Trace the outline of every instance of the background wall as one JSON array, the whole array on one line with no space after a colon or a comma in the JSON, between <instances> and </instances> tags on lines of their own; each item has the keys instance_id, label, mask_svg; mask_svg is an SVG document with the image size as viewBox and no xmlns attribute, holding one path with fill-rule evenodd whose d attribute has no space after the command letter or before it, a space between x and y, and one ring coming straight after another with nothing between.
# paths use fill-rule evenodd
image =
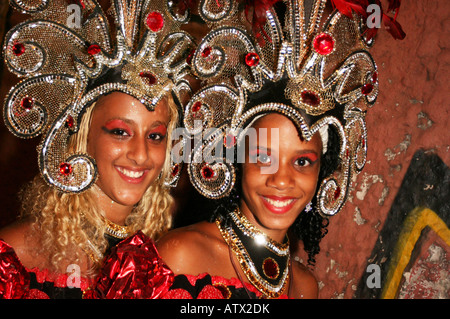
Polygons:
<instances>
[{"instance_id":1,"label":"background wall","mask_svg":"<svg viewBox=\"0 0 450 319\"><path fill-rule=\"evenodd\" d=\"M433 207L435 212L448 228L450 223L448 206L450 177L448 166L450 165L449 96L448 78L450 58L449 54L450 6L447 0L403 1L398 19L407 36L403 41L395 41L386 31L380 30L372 53L379 69L380 93L376 103L367 116L368 140L368 158L366 166L353 184L354 190L344 210L330 220L329 232L323 240L315 271L321 285L320 298L368 298L381 297L383 290L389 279L388 274L393 267L394 253L406 244L410 245L415 254L403 254L408 264L397 276L401 278L397 289L404 292L396 296L403 298L450 298L450 257L448 229L440 231L441 236L427 226L416 231L420 240L413 242L399 241L399 235L404 228L404 221L414 207ZM381 288L367 288L366 281L372 272L366 272L367 266L373 262L380 266ZM423 239L428 234L436 239L427 241ZM436 221L429 218L424 224L431 224ZM427 274L434 267L435 273Z\"/></svg>"},{"instance_id":2,"label":"background wall","mask_svg":"<svg viewBox=\"0 0 450 319\"><path fill-rule=\"evenodd\" d=\"M423 0L418 1L403 1L399 17L399 21L407 35L403 41L395 41L386 31L380 30L377 40L372 52L379 69L380 92L377 102L367 115L368 138L368 160L365 168L354 182L349 201L343 211L331 218L328 235L323 239L314 272L320 283L320 298L450 298L450 265L449 206L450 162L449 103L450 99L448 86L449 58L450 5L447 0ZM23 140L15 138L0 121L0 227L12 222L17 216L19 205L16 195L22 185L37 173L36 147L39 140ZM23 18L17 14L7 16L7 0L0 3L0 34L3 38L4 28L17 23ZM1 73L0 98L2 100L15 80L4 68L3 63L0 68ZM379 266L373 271L366 271L370 263ZM305 256L300 253L300 258L306 260Z\"/></svg>"}]
</instances>

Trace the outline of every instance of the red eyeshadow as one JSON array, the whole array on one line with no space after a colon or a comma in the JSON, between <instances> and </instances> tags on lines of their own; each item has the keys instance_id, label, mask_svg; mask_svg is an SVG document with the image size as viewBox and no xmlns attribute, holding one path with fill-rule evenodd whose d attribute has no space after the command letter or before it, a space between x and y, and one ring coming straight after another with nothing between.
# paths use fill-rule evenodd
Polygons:
<instances>
[{"instance_id":1,"label":"red eyeshadow","mask_svg":"<svg viewBox=\"0 0 450 319\"><path fill-rule=\"evenodd\" d=\"M318 158L318 155L314 153L305 153L307 154L303 154L297 158L308 158L311 162L315 162Z\"/></svg>"},{"instance_id":2,"label":"red eyeshadow","mask_svg":"<svg viewBox=\"0 0 450 319\"><path fill-rule=\"evenodd\" d=\"M167 131L167 129L166 125L162 124L151 130L152 133L158 133L162 135L166 135Z\"/></svg>"},{"instance_id":3,"label":"red eyeshadow","mask_svg":"<svg viewBox=\"0 0 450 319\"><path fill-rule=\"evenodd\" d=\"M113 119L115 120L108 121L105 125L106 129L110 130L117 129L122 129L126 131L128 132L126 133L130 133L131 130L129 126L122 120L118 119Z\"/></svg>"}]
</instances>

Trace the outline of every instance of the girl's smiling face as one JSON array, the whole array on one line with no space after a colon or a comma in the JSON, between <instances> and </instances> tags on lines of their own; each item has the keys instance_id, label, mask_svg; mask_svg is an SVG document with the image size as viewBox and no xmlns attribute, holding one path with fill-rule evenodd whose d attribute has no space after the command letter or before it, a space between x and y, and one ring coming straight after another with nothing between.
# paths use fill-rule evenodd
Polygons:
<instances>
[{"instance_id":1,"label":"girl's smiling face","mask_svg":"<svg viewBox=\"0 0 450 319\"><path fill-rule=\"evenodd\" d=\"M154 111L148 111L146 107L132 96L119 92L114 92L99 99L93 110L87 145L87 152L96 160L99 176L96 184L111 200L124 206L132 206L138 203L147 189L156 179L159 175L165 162L167 142L167 129L169 121L169 113L166 99L162 100L156 107Z\"/></svg>"},{"instance_id":2,"label":"girl's smiling face","mask_svg":"<svg viewBox=\"0 0 450 319\"><path fill-rule=\"evenodd\" d=\"M243 214L263 231L274 239L282 240L284 235L300 213L311 200L315 193L319 174L322 145L321 139L318 132L310 141L300 140L296 127L287 117L276 113L272 113L264 116L256 121L253 126L256 130L257 137L256 142L250 140L245 162L242 166L242 197L240 207ZM266 129L267 139L260 139L260 129ZM270 174L261 173L269 167L276 167Z\"/></svg>"}]
</instances>

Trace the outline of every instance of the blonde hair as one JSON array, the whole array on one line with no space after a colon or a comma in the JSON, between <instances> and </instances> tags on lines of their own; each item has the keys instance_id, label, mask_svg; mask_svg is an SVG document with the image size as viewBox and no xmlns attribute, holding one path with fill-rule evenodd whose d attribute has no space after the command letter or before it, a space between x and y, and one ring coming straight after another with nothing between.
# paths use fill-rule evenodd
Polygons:
<instances>
[{"instance_id":1,"label":"blonde hair","mask_svg":"<svg viewBox=\"0 0 450 319\"><path fill-rule=\"evenodd\" d=\"M98 186L92 187L80 194L64 193L46 184L39 174L21 194L22 210L22 217L33 217L33 229L38 232L40 251L36 253L49 255L47 267L53 271L65 271L65 267L70 264L80 262L84 256L83 252L89 256L91 260L87 275L94 275L101 263L108 244L104 236L106 226L103 213L97 204L97 198ZM172 219L171 215L173 200L164 182L171 172L170 158L171 144L171 135L178 122L178 110L170 95L166 100L168 107L170 120L167 132L167 137L166 159L160 176L152 183L126 220L126 225L130 226L133 232L140 230L153 239L157 239L170 228ZM69 145L69 151L74 151L78 153L86 153L87 140L94 104L86 110L81 121L79 131L70 138Z\"/></svg>"}]
</instances>

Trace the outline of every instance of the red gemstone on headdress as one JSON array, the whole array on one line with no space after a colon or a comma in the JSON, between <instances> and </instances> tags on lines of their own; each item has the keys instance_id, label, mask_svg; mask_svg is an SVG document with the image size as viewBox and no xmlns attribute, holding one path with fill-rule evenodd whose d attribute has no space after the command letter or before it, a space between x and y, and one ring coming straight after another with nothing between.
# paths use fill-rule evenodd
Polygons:
<instances>
[{"instance_id":1,"label":"red gemstone on headdress","mask_svg":"<svg viewBox=\"0 0 450 319\"><path fill-rule=\"evenodd\" d=\"M335 191L334 194L334 199L337 200L339 198L341 191L340 187L338 186Z\"/></svg>"},{"instance_id":2,"label":"red gemstone on headdress","mask_svg":"<svg viewBox=\"0 0 450 319\"><path fill-rule=\"evenodd\" d=\"M376 83L378 78L378 73L376 72L374 72L371 79L372 83Z\"/></svg>"},{"instance_id":3,"label":"red gemstone on headdress","mask_svg":"<svg viewBox=\"0 0 450 319\"><path fill-rule=\"evenodd\" d=\"M21 105L24 109L29 110L31 110L32 109L34 104L34 100L33 99L29 97L26 97L21 100Z\"/></svg>"},{"instance_id":4,"label":"red gemstone on headdress","mask_svg":"<svg viewBox=\"0 0 450 319\"><path fill-rule=\"evenodd\" d=\"M230 134L229 134L224 137L224 143L225 147L229 148L234 146L236 143L236 137Z\"/></svg>"},{"instance_id":5,"label":"red gemstone on headdress","mask_svg":"<svg viewBox=\"0 0 450 319\"><path fill-rule=\"evenodd\" d=\"M93 55L95 55L101 52L101 50L100 46L96 44L93 44L89 46L87 50L88 54Z\"/></svg>"},{"instance_id":6,"label":"red gemstone on headdress","mask_svg":"<svg viewBox=\"0 0 450 319\"><path fill-rule=\"evenodd\" d=\"M66 163L61 163L59 169L61 174L67 176L71 174L72 172L72 166L70 164Z\"/></svg>"},{"instance_id":7,"label":"red gemstone on headdress","mask_svg":"<svg viewBox=\"0 0 450 319\"><path fill-rule=\"evenodd\" d=\"M146 21L148 28L154 32L160 31L163 28L164 24L164 19L162 15L158 12L155 11L148 14Z\"/></svg>"},{"instance_id":8,"label":"red gemstone on headdress","mask_svg":"<svg viewBox=\"0 0 450 319\"><path fill-rule=\"evenodd\" d=\"M245 57L245 62L249 67L255 66L259 64L259 59L260 61L259 55L257 53L251 52L252 53L248 53Z\"/></svg>"},{"instance_id":9,"label":"red gemstone on headdress","mask_svg":"<svg viewBox=\"0 0 450 319\"><path fill-rule=\"evenodd\" d=\"M278 277L279 273L279 267L277 263L274 259L270 258L266 258L263 263L263 269L266 276L272 279L276 279Z\"/></svg>"},{"instance_id":10,"label":"red gemstone on headdress","mask_svg":"<svg viewBox=\"0 0 450 319\"><path fill-rule=\"evenodd\" d=\"M154 85L157 81L157 79L154 74L153 74L149 72L140 72L139 76L142 78L146 80L147 84L152 85Z\"/></svg>"},{"instance_id":11,"label":"red gemstone on headdress","mask_svg":"<svg viewBox=\"0 0 450 319\"><path fill-rule=\"evenodd\" d=\"M208 180L214 177L214 170L210 167L206 165L201 169L201 173L203 177L204 178Z\"/></svg>"},{"instance_id":12,"label":"red gemstone on headdress","mask_svg":"<svg viewBox=\"0 0 450 319\"><path fill-rule=\"evenodd\" d=\"M208 46L209 47L207 47L203 50L201 54L202 56L202 57L206 58L207 57L211 54L212 50L212 48Z\"/></svg>"},{"instance_id":13,"label":"red gemstone on headdress","mask_svg":"<svg viewBox=\"0 0 450 319\"><path fill-rule=\"evenodd\" d=\"M367 95L371 93L373 91L373 87L374 88L372 83L369 83L365 84L365 85L361 87L361 92L363 95Z\"/></svg>"},{"instance_id":14,"label":"red gemstone on headdress","mask_svg":"<svg viewBox=\"0 0 450 319\"><path fill-rule=\"evenodd\" d=\"M324 33L317 35L313 42L313 44L315 51L321 55L327 55L331 53L333 51L334 47L334 40L330 34L325 33Z\"/></svg>"},{"instance_id":15,"label":"red gemstone on headdress","mask_svg":"<svg viewBox=\"0 0 450 319\"><path fill-rule=\"evenodd\" d=\"M301 93L302 102L304 103L315 107L319 105L320 103L320 97L315 93L311 91L306 90Z\"/></svg>"},{"instance_id":16,"label":"red gemstone on headdress","mask_svg":"<svg viewBox=\"0 0 450 319\"><path fill-rule=\"evenodd\" d=\"M179 164L175 164L172 170L171 175L174 177L178 174L179 170Z\"/></svg>"},{"instance_id":17,"label":"red gemstone on headdress","mask_svg":"<svg viewBox=\"0 0 450 319\"><path fill-rule=\"evenodd\" d=\"M187 62L190 66L191 65L193 57L195 53L195 49L192 49L188 56L186 58L186 64Z\"/></svg>"},{"instance_id":18,"label":"red gemstone on headdress","mask_svg":"<svg viewBox=\"0 0 450 319\"><path fill-rule=\"evenodd\" d=\"M71 128L73 128L74 124L74 120L72 116L69 115L65 123L66 127Z\"/></svg>"},{"instance_id":19,"label":"red gemstone on headdress","mask_svg":"<svg viewBox=\"0 0 450 319\"><path fill-rule=\"evenodd\" d=\"M12 47L12 51L15 56L19 56L23 54L25 51L25 46L21 43L14 43Z\"/></svg>"},{"instance_id":20,"label":"red gemstone on headdress","mask_svg":"<svg viewBox=\"0 0 450 319\"><path fill-rule=\"evenodd\" d=\"M191 108L191 111L194 113L198 112L201 108L202 104L200 101L198 101L194 103Z\"/></svg>"}]
</instances>

